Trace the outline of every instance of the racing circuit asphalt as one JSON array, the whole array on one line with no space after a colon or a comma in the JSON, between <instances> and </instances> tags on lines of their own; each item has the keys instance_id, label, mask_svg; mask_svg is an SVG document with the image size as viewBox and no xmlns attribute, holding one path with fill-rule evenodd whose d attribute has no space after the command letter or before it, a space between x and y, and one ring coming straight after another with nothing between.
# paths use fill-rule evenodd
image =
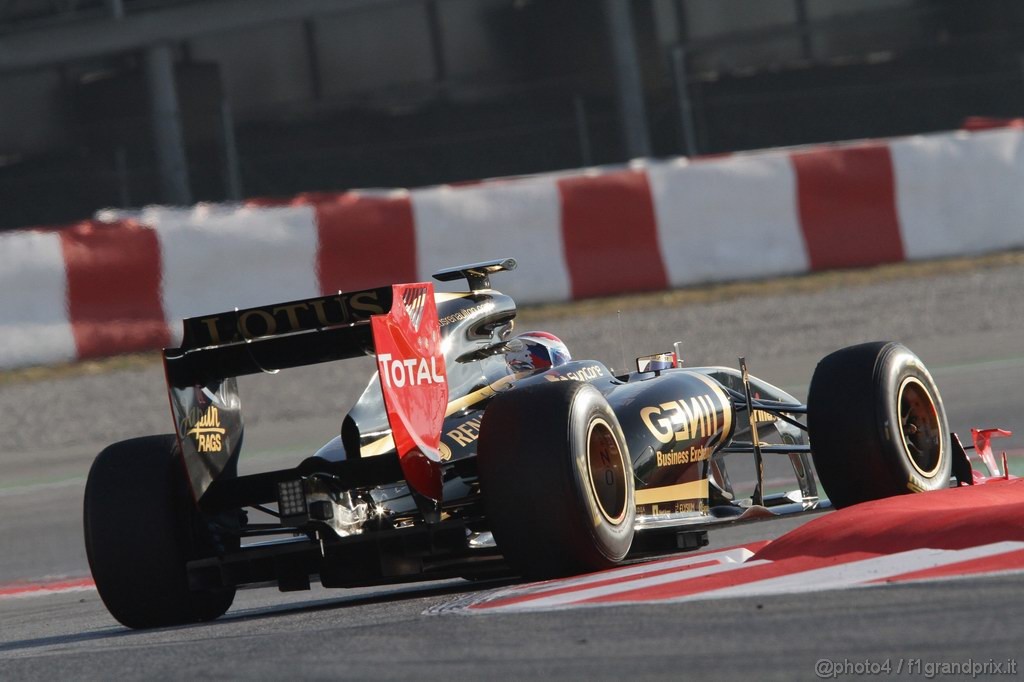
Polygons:
<instances>
[{"instance_id":1,"label":"racing circuit asphalt","mask_svg":"<svg viewBox=\"0 0 1024 682\"><path fill-rule=\"evenodd\" d=\"M459 582L282 594L273 589L243 590L227 616L211 624L143 632L124 630L106 612L94 590L0 600L0 680L101 679L524 679L528 678L627 679L814 679L818 659L885 664L919 658L923 665L944 661L1007 662L1021 652L1024 575L1018 574L797 595L537 613L473 616L426 616L424 610L470 591L494 586ZM837 347L867 340L902 340L928 363L943 394L952 428L964 434L971 426L1001 426L1017 432L996 446L1024 454L1024 257L1007 259L941 264L925 272L909 267L866 278L855 274L791 280L695 295L654 295L601 304L526 311L519 329L544 328L562 336L577 358L595 357L621 369L625 347L631 356L671 349L671 342L682 339L688 364L734 364L737 355L746 355L752 372L803 397L817 359ZM0 377L0 588L16 581L88 574L81 536L82 488L91 457L109 441L170 429L160 365L144 360L88 372L44 373L42 378ZM247 415L246 472L287 465L336 433L341 414L365 383L371 364L356 361L243 380L240 388ZM753 523L712 532L712 547L776 537L808 517Z\"/></svg>"}]
</instances>

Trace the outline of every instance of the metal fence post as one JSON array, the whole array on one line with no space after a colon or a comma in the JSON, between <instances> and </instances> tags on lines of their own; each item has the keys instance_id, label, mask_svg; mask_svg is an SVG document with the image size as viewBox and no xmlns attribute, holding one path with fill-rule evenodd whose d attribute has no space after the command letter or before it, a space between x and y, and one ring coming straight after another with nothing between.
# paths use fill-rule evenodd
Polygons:
<instances>
[{"instance_id":1,"label":"metal fence post","mask_svg":"<svg viewBox=\"0 0 1024 682\"><path fill-rule=\"evenodd\" d=\"M176 89L172 46L168 44L157 44L146 49L144 53L145 71L150 103L150 112L155 144L162 201L177 205L189 205L191 201L184 137L180 108Z\"/></svg>"},{"instance_id":2,"label":"metal fence post","mask_svg":"<svg viewBox=\"0 0 1024 682\"><path fill-rule=\"evenodd\" d=\"M670 60L673 80L680 120L680 127L685 155L690 157L698 155L692 100L690 96L685 52L685 48L681 45L675 45L670 48Z\"/></svg>"},{"instance_id":3,"label":"metal fence post","mask_svg":"<svg viewBox=\"0 0 1024 682\"><path fill-rule=\"evenodd\" d=\"M582 165L589 166L593 164L592 151L586 107L584 99L581 95L576 95L573 100L576 123L580 147Z\"/></svg>"},{"instance_id":4,"label":"metal fence post","mask_svg":"<svg viewBox=\"0 0 1024 682\"><path fill-rule=\"evenodd\" d=\"M227 99L223 97L221 104L223 167L226 198L235 201L240 201L243 196L243 187L232 114Z\"/></svg>"},{"instance_id":5,"label":"metal fence post","mask_svg":"<svg viewBox=\"0 0 1024 682\"><path fill-rule=\"evenodd\" d=\"M605 0L605 13L611 40L619 109L622 121L625 146L630 158L650 157L650 145L642 80L633 29L630 0Z\"/></svg>"}]
</instances>

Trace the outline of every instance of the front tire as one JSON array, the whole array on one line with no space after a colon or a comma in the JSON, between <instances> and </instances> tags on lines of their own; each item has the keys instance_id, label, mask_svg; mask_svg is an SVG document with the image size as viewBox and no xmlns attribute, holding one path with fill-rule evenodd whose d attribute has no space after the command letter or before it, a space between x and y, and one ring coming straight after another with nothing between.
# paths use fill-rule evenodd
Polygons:
<instances>
[{"instance_id":1,"label":"front tire","mask_svg":"<svg viewBox=\"0 0 1024 682\"><path fill-rule=\"evenodd\" d=\"M818 364L811 382L808 398L808 427L813 459L821 483L834 506L843 507L869 500L949 487L952 458L948 423L941 398L934 380L920 359L900 343L874 342L845 348L828 355Z\"/></svg>"},{"instance_id":2,"label":"front tire","mask_svg":"<svg viewBox=\"0 0 1024 682\"><path fill-rule=\"evenodd\" d=\"M99 594L110 612L120 623L132 628L149 628L212 620L226 612L234 599L235 589L190 591L186 571L186 561L215 554L217 542L205 518L195 509L184 473L175 435L162 435L134 439L110 445L98 455L89 472L84 498L84 532L88 560Z\"/></svg>"},{"instance_id":3,"label":"front tire","mask_svg":"<svg viewBox=\"0 0 1024 682\"><path fill-rule=\"evenodd\" d=\"M488 406L481 425L477 461L485 509L498 547L513 567L528 578L538 579L581 573L614 566L627 555L632 541L635 516L633 471L625 439L615 414L599 390L585 382L557 382L524 387L496 397Z\"/></svg>"}]
</instances>

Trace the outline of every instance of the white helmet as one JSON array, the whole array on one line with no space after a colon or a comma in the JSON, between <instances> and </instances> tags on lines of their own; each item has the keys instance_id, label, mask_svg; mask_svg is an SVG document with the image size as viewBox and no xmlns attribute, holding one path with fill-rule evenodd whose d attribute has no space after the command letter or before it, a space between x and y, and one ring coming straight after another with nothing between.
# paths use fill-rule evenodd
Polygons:
<instances>
[{"instance_id":1,"label":"white helmet","mask_svg":"<svg viewBox=\"0 0 1024 682\"><path fill-rule=\"evenodd\" d=\"M571 355L566 345L556 336L547 332L537 331L529 331L516 336L510 340L510 344L514 349L507 352L506 357L509 367L515 372L543 370L562 365L571 360Z\"/></svg>"}]
</instances>

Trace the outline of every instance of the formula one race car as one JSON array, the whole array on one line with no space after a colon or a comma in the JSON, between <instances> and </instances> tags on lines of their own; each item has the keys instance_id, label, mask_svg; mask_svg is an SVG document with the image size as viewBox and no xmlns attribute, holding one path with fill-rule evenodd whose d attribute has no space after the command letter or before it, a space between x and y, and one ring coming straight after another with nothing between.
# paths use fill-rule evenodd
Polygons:
<instances>
[{"instance_id":1,"label":"formula one race car","mask_svg":"<svg viewBox=\"0 0 1024 682\"><path fill-rule=\"evenodd\" d=\"M106 447L92 466L85 491L84 528L89 562L100 595L114 617L127 626L141 628L214 619L228 610L238 586L270 582L283 590L309 589L311 577L328 588L507 573L540 578L597 570L634 558L701 547L708 527L748 517L809 511L829 504L819 496L813 468L834 506L950 486L951 476L970 484L971 471L958 440L950 434L937 386L919 358L898 343L864 344L839 350L819 362L805 405L741 367L684 367L672 351L637 359L637 371L615 375L600 361L574 359L556 336L538 331L514 335L515 302L491 288L490 276L516 267L513 259L450 268L433 276L439 281L467 280L469 292L436 294L429 282L396 285L186 319L181 347L163 351L175 433L129 440ZM238 476L243 425L235 377L367 355L376 355L377 374L340 425L340 434L290 469ZM765 494L762 458L788 457L796 481L793 492ZM750 498L737 499L725 461L738 453L754 458L757 484Z\"/></svg>"}]
</instances>

